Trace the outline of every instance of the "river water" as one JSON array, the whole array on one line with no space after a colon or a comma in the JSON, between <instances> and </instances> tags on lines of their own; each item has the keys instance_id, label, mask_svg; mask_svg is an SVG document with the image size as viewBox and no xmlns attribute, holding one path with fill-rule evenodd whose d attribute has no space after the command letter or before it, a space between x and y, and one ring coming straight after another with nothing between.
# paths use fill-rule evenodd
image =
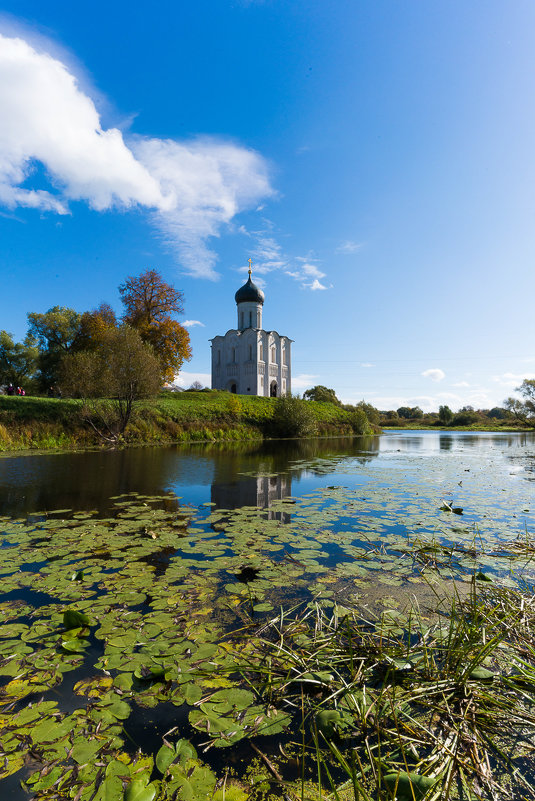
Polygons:
<instances>
[{"instance_id":1,"label":"river water","mask_svg":"<svg viewBox=\"0 0 535 801\"><path fill-rule=\"evenodd\" d=\"M390 431L379 437L266 442L260 445L199 445L69 453L8 455L0 458L0 546L3 595L0 604L0 675L10 710L23 710L30 700L73 728L65 743L83 743L86 722L106 713L111 698L106 687L97 701L85 707L86 682L102 682L102 670L122 681L147 664L176 664L208 659L226 633L261 622L284 604L378 604L392 609L401 604L400 596L435 578L444 583L482 573L507 585L534 586L535 482L535 434ZM187 716L196 697L179 696L155 683L132 694L125 732L147 753L157 752L163 734L180 718L186 737L198 737ZM81 609L91 617L90 637L65 641L61 623L65 608ZM11 775L3 782L7 799L29 798L18 784L29 772L13 750L7 759ZM55 745L38 729L44 759L53 759Z\"/></svg>"},{"instance_id":2,"label":"river water","mask_svg":"<svg viewBox=\"0 0 535 801\"><path fill-rule=\"evenodd\" d=\"M109 497L132 492L153 495L174 491L188 506L210 502L231 509L254 505L265 509L274 499L288 496L299 497L313 490L341 481L348 486L370 483L380 476L384 485L394 488L412 477L434 497L447 496L460 505L470 506L473 494L485 494L485 503L521 516L520 521L532 524L533 518L512 505L512 498L530 500L535 478L535 433L510 433L389 431L379 437L273 441L257 445L238 445L224 444L137 448L117 451L90 451L70 453L7 455L0 459L0 514L14 516L67 507L77 511L90 509L109 510ZM477 518L477 510L472 508L472 519Z\"/></svg>"}]
</instances>

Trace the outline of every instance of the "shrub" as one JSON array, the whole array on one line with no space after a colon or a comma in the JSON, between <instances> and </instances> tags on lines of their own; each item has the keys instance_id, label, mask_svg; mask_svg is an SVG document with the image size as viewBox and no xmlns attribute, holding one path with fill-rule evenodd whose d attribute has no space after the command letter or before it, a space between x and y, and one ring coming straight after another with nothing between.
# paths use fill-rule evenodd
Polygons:
<instances>
[{"instance_id":1,"label":"shrub","mask_svg":"<svg viewBox=\"0 0 535 801\"><path fill-rule=\"evenodd\" d=\"M241 418L242 410L242 403L239 397L232 393L228 399L227 407L230 414L237 419Z\"/></svg>"},{"instance_id":2,"label":"shrub","mask_svg":"<svg viewBox=\"0 0 535 801\"><path fill-rule=\"evenodd\" d=\"M354 434L363 435L370 432L370 427L368 419L363 408L358 408L349 414L349 423Z\"/></svg>"},{"instance_id":3,"label":"shrub","mask_svg":"<svg viewBox=\"0 0 535 801\"><path fill-rule=\"evenodd\" d=\"M285 395L276 400L273 416L271 420L271 432L274 436L283 437L303 437L315 435L317 429L316 422L314 415L306 401L290 395Z\"/></svg>"},{"instance_id":4,"label":"shrub","mask_svg":"<svg viewBox=\"0 0 535 801\"><path fill-rule=\"evenodd\" d=\"M471 425L478 422L479 418L476 412L472 411L460 411L459 413L455 414L453 418L452 425L457 426Z\"/></svg>"}]
</instances>

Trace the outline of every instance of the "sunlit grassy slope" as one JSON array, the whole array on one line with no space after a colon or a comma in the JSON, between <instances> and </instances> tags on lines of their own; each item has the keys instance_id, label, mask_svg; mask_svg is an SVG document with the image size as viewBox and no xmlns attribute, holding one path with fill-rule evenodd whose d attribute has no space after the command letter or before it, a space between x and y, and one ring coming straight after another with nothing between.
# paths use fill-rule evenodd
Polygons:
<instances>
[{"instance_id":1,"label":"sunlit grassy slope","mask_svg":"<svg viewBox=\"0 0 535 801\"><path fill-rule=\"evenodd\" d=\"M249 396L238 396L216 391L181 392L163 392L157 399L141 402L127 432L127 441L132 443L201 440L232 440L261 438L269 435L269 425L276 403L274 399ZM0 396L0 450L84 447L98 444L98 438L80 419L81 400ZM351 434L350 414L334 404L309 402L308 406L316 419L319 435Z\"/></svg>"}]
</instances>

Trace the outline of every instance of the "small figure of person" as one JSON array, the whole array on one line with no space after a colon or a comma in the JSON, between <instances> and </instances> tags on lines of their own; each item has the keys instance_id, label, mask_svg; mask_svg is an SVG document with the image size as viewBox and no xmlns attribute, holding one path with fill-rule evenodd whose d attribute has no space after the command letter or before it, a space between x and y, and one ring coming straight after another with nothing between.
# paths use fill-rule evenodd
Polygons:
<instances>
[{"instance_id":1,"label":"small figure of person","mask_svg":"<svg viewBox=\"0 0 535 801\"><path fill-rule=\"evenodd\" d=\"M22 394L22 390L20 386L18 386L16 392L17 396L20 396Z\"/></svg>"},{"instance_id":2,"label":"small figure of person","mask_svg":"<svg viewBox=\"0 0 535 801\"><path fill-rule=\"evenodd\" d=\"M54 396L54 387L52 386L50 386L48 390L47 394L49 398L53 398Z\"/></svg>"},{"instance_id":3,"label":"small figure of person","mask_svg":"<svg viewBox=\"0 0 535 801\"><path fill-rule=\"evenodd\" d=\"M25 396L25 391L23 387L21 387L20 390L21 390L20 394L21 396Z\"/></svg>"},{"instance_id":4,"label":"small figure of person","mask_svg":"<svg viewBox=\"0 0 535 801\"><path fill-rule=\"evenodd\" d=\"M11 382L7 388L7 395L13 396L15 393L15 389Z\"/></svg>"}]
</instances>

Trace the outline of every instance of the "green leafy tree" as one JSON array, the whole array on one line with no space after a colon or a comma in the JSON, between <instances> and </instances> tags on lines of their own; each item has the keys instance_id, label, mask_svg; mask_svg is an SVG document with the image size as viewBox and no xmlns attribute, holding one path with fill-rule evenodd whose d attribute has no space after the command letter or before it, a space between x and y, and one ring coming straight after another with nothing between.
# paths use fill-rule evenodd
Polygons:
<instances>
[{"instance_id":1,"label":"green leafy tree","mask_svg":"<svg viewBox=\"0 0 535 801\"><path fill-rule=\"evenodd\" d=\"M0 384L12 384L16 386L27 386L36 371L39 352L34 337L28 334L21 344L14 342L11 334L3 330L0 333Z\"/></svg>"},{"instance_id":2,"label":"green leafy tree","mask_svg":"<svg viewBox=\"0 0 535 801\"><path fill-rule=\"evenodd\" d=\"M136 402L142 399L157 396L162 386L162 367L151 346L143 342L138 332L125 324L116 329L110 328L103 336L97 349L66 354L62 360L61 371L62 386L65 393L83 400L82 415L84 419L104 441L114 444L121 439L132 417Z\"/></svg>"},{"instance_id":3,"label":"green leafy tree","mask_svg":"<svg viewBox=\"0 0 535 801\"><path fill-rule=\"evenodd\" d=\"M334 390L321 385L317 385L307 390L303 394L303 398L306 400L310 400L322 402L327 402L335 404L339 406L342 404L337 397Z\"/></svg>"},{"instance_id":4,"label":"green leafy tree","mask_svg":"<svg viewBox=\"0 0 535 801\"><path fill-rule=\"evenodd\" d=\"M82 315L71 308L54 306L45 313L28 313L29 329L29 334L35 338L39 347L38 368L38 375L41 389L45 389L58 383L61 360L68 353L75 350L78 343L81 331L81 321Z\"/></svg>"},{"instance_id":5,"label":"green leafy tree","mask_svg":"<svg viewBox=\"0 0 535 801\"><path fill-rule=\"evenodd\" d=\"M500 407L494 407L488 411L487 416L492 419L502 420L506 420L510 417L510 413L507 409Z\"/></svg>"},{"instance_id":6,"label":"green leafy tree","mask_svg":"<svg viewBox=\"0 0 535 801\"><path fill-rule=\"evenodd\" d=\"M397 409L397 413L400 418L407 419L418 419L423 417L423 412L421 408L417 406L411 407L404 406Z\"/></svg>"},{"instance_id":7,"label":"green leafy tree","mask_svg":"<svg viewBox=\"0 0 535 801\"><path fill-rule=\"evenodd\" d=\"M147 270L138 277L129 276L119 289L125 309L123 321L138 331L143 340L151 345L161 362L165 380L172 381L184 362L192 358L189 333L173 316L183 313L183 294L165 282L160 274L154 270Z\"/></svg>"},{"instance_id":8,"label":"green leafy tree","mask_svg":"<svg viewBox=\"0 0 535 801\"><path fill-rule=\"evenodd\" d=\"M373 425L378 426L380 422L380 413L378 409L371 404L366 402L363 400L356 405L355 409L364 411L368 421Z\"/></svg>"},{"instance_id":9,"label":"green leafy tree","mask_svg":"<svg viewBox=\"0 0 535 801\"><path fill-rule=\"evenodd\" d=\"M438 417L439 415L439 420L442 424L447 425L453 420L454 415L451 409L446 405L440 405L439 410Z\"/></svg>"},{"instance_id":10,"label":"green leafy tree","mask_svg":"<svg viewBox=\"0 0 535 801\"><path fill-rule=\"evenodd\" d=\"M505 408L518 420L531 427L535 427L535 379L524 379L521 385L515 389L522 395L523 400L512 397L508 398L504 403Z\"/></svg>"}]
</instances>

